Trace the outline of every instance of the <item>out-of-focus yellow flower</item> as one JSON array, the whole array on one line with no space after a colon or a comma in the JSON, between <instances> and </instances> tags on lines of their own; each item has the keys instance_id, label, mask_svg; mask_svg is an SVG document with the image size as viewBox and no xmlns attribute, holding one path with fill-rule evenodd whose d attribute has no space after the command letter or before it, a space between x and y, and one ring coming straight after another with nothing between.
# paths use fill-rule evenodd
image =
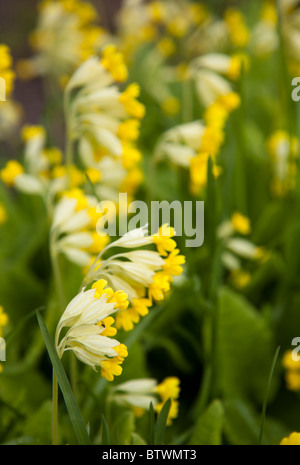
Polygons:
<instances>
[{"instance_id":1,"label":"out-of-focus yellow flower","mask_svg":"<svg viewBox=\"0 0 300 465\"><path fill-rule=\"evenodd\" d=\"M7 220L7 212L4 205L0 201L0 225L4 224Z\"/></svg>"},{"instance_id":2,"label":"out-of-focus yellow flower","mask_svg":"<svg viewBox=\"0 0 300 465\"><path fill-rule=\"evenodd\" d=\"M4 78L5 86L5 95L6 99L11 93L13 88L15 78L15 74L13 70L11 69L12 65L12 60L9 47L3 44L0 44L0 76L3 80Z\"/></svg>"},{"instance_id":3,"label":"out-of-focus yellow flower","mask_svg":"<svg viewBox=\"0 0 300 465\"><path fill-rule=\"evenodd\" d=\"M289 436L282 439L280 443L280 445L300 445L300 433L296 432L294 432L289 435Z\"/></svg>"},{"instance_id":4,"label":"out-of-focus yellow flower","mask_svg":"<svg viewBox=\"0 0 300 465\"><path fill-rule=\"evenodd\" d=\"M42 2L39 7L39 14L36 29L31 33L30 40L31 45L35 51L35 55L31 59L20 60L17 64L17 72L21 79L30 79L37 75L43 75L55 77L58 83L65 85L70 75L81 62L97 52L107 39L108 35L102 28L95 25L94 22L97 18L97 14L95 8L89 3L78 0L67 1L65 0L53 0Z\"/></svg>"},{"instance_id":5,"label":"out-of-focus yellow flower","mask_svg":"<svg viewBox=\"0 0 300 465\"><path fill-rule=\"evenodd\" d=\"M289 191L293 189L297 170L297 162L299 143L297 137L289 135L286 131L278 130L273 133L268 140L267 147L272 165L273 176L272 185L273 192L277 195L281 196L286 194Z\"/></svg>"},{"instance_id":6,"label":"out-of-focus yellow flower","mask_svg":"<svg viewBox=\"0 0 300 465\"><path fill-rule=\"evenodd\" d=\"M142 156L136 146L140 128L140 119L144 116L145 108L138 100L140 90L138 84L132 83L123 90L119 90L119 83L127 78L127 69L123 59L123 55L113 46L106 46L99 61L96 57L91 57L81 65L71 77L65 89L65 115L68 129L69 153L67 160L69 177L74 156L72 148L74 143L78 142L78 151L80 159L88 175L91 174L96 194L100 198L108 198L117 202L119 192L127 192L130 196L138 186L138 176L133 177L138 171L138 166Z\"/></svg>"},{"instance_id":7,"label":"out-of-focus yellow flower","mask_svg":"<svg viewBox=\"0 0 300 465\"><path fill-rule=\"evenodd\" d=\"M161 38L157 45L158 48L161 53L166 57L168 57L174 54L176 50L176 46L173 40L169 37L165 37Z\"/></svg>"},{"instance_id":8,"label":"out-of-focus yellow flower","mask_svg":"<svg viewBox=\"0 0 300 465\"><path fill-rule=\"evenodd\" d=\"M8 322L8 316L4 311L3 307L1 305L0 308L0 337L1 337L3 333L2 332L2 328L6 326L7 326Z\"/></svg>"},{"instance_id":9,"label":"out-of-focus yellow flower","mask_svg":"<svg viewBox=\"0 0 300 465\"><path fill-rule=\"evenodd\" d=\"M291 350L285 352L283 358L282 363L286 371L285 372L285 378L287 386L288 389L292 391L296 391L300 390L300 361L297 361L293 359L292 352Z\"/></svg>"},{"instance_id":10,"label":"out-of-focus yellow flower","mask_svg":"<svg viewBox=\"0 0 300 465\"><path fill-rule=\"evenodd\" d=\"M167 377L160 384L154 379L141 379L131 380L121 384L117 385L111 389L109 397L112 401L120 405L130 406L136 416L140 416L147 410L149 410L151 402L158 414L165 403L169 398L171 401L171 406L167 421L168 427L178 415L178 409L179 405L178 400L180 392L180 380L176 377Z\"/></svg>"},{"instance_id":11,"label":"out-of-focus yellow flower","mask_svg":"<svg viewBox=\"0 0 300 465\"><path fill-rule=\"evenodd\" d=\"M244 270L240 269L236 269L232 271L230 278L233 284L237 289L241 290L245 288L251 281L251 274L248 272Z\"/></svg>"},{"instance_id":12,"label":"out-of-focus yellow flower","mask_svg":"<svg viewBox=\"0 0 300 465\"><path fill-rule=\"evenodd\" d=\"M249 41L250 33L243 16L239 10L232 8L228 8L225 13L224 18L229 30L230 39L232 44L237 47L245 47Z\"/></svg>"},{"instance_id":13,"label":"out-of-focus yellow flower","mask_svg":"<svg viewBox=\"0 0 300 465\"><path fill-rule=\"evenodd\" d=\"M163 101L162 106L163 111L168 115L175 115L179 113L180 109L180 101L175 97L170 97Z\"/></svg>"},{"instance_id":14,"label":"out-of-focus yellow flower","mask_svg":"<svg viewBox=\"0 0 300 465\"><path fill-rule=\"evenodd\" d=\"M24 173L24 169L23 167L18 161L14 160L10 160L6 165L1 171L0 176L3 182L9 186L13 186L15 180L20 174Z\"/></svg>"},{"instance_id":15,"label":"out-of-focus yellow flower","mask_svg":"<svg viewBox=\"0 0 300 465\"><path fill-rule=\"evenodd\" d=\"M251 226L249 218L246 217L238 212L236 212L232 215L231 219L232 225L234 230L239 233L245 235L250 234L251 230Z\"/></svg>"},{"instance_id":16,"label":"out-of-focus yellow flower","mask_svg":"<svg viewBox=\"0 0 300 465\"><path fill-rule=\"evenodd\" d=\"M176 377L168 377L161 383L157 386L156 391L161 397L161 402L155 405L155 409L159 414L165 402L169 399L171 400L171 406L168 417L167 421L167 425L171 425L173 421L178 415L179 404L177 399L178 399L180 391L180 380Z\"/></svg>"}]
</instances>

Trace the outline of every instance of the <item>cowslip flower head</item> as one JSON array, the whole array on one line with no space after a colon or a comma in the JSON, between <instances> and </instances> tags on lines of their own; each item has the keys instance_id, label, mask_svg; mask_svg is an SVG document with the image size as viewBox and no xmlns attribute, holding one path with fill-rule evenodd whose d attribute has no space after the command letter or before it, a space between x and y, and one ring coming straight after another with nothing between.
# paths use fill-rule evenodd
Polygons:
<instances>
[{"instance_id":1,"label":"cowslip flower head","mask_svg":"<svg viewBox=\"0 0 300 465\"><path fill-rule=\"evenodd\" d=\"M147 235L147 225L130 231L115 241L108 244L96 258L88 271L84 281L84 286L96 279L105 278L114 290L122 289L128 294L129 306L125 309L120 309L116 316L116 326L125 330L131 330L135 324L139 322L140 318L148 313L150 307L156 302L163 300L170 289L174 277L182 273L185 260L184 256L180 255L173 238L175 234L175 229L164 223L155 234ZM105 258L105 253L113 248L133 249L126 252L111 254L109 258ZM139 248L155 244L157 251Z\"/></svg>"},{"instance_id":2,"label":"cowslip flower head","mask_svg":"<svg viewBox=\"0 0 300 465\"><path fill-rule=\"evenodd\" d=\"M96 369L100 367L102 376L111 381L117 376L122 373L122 364L125 358L128 354L126 346L114 338L110 338L116 334L116 330L113 326L114 320L111 315L117 311L120 300L118 293L106 287L107 282L101 282L95 285L90 289L81 291L69 304L65 310L57 326L55 338L56 348L60 359L66 350L70 350L74 352L78 359ZM68 328L64 337L60 339L61 332L63 328ZM126 296L122 293L121 305L125 305ZM97 290L97 285L103 290L100 294Z\"/></svg>"}]
</instances>

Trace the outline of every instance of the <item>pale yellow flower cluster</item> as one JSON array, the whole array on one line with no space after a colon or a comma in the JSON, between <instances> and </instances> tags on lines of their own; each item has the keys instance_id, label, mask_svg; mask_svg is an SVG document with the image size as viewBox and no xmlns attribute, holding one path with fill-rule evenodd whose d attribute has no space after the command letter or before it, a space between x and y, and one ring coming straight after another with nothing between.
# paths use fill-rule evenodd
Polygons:
<instances>
[{"instance_id":1,"label":"pale yellow flower cluster","mask_svg":"<svg viewBox=\"0 0 300 465\"><path fill-rule=\"evenodd\" d=\"M98 52L100 48L108 39L108 34L100 27L95 22L97 18L97 12L91 3L79 0L45 0L39 4L39 14L36 28L31 34L30 39L30 43L35 53L32 58L24 60L20 60L17 64L18 75L23 79L30 79L38 75L54 78L57 81L63 86L69 77L75 70L79 64L86 60L90 55Z\"/></svg>"}]
</instances>

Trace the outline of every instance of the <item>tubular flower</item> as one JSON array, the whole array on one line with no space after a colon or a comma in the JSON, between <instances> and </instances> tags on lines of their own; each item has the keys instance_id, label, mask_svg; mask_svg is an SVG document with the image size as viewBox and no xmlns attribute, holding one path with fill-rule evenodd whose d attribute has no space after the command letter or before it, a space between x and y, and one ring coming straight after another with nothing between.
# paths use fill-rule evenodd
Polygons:
<instances>
[{"instance_id":1,"label":"tubular flower","mask_svg":"<svg viewBox=\"0 0 300 465\"><path fill-rule=\"evenodd\" d=\"M144 412L150 408L150 404L152 403L156 411L159 413L163 405L168 399L171 399L171 406L167 422L169 426L178 415L178 399L180 391L180 380L176 377L168 377L163 380L162 383L158 384L157 380L149 378L132 380L115 386L110 391L110 400L119 404L132 407L133 411L137 416L141 416Z\"/></svg>"},{"instance_id":2,"label":"tubular flower","mask_svg":"<svg viewBox=\"0 0 300 465\"><path fill-rule=\"evenodd\" d=\"M1 80L0 85L0 103L5 101L5 105L0 105L0 140L7 140L12 136L19 123L21 115L21 106L12 99L12 94L14 86L15 77L15 73L12 68L12 59L9 47L4 44L0 44L0 76Z\"/></svg>"},{"instance_id":3,"label":"tubular flower","mask_svg":"<svg viewBox=\"0 0 300 465\"><path fill-rule=\"evenodd\" d=\"M112 44L103 49L100 60L94 56L85 61L76 71L68 82L65 91L65 116L67 123L70 146L77 142L80 159L83 165L88 169L93 169L101 172L101 182L95 180L95 189L99 197L103 198L107 195L114 199L128 175L135 170L141 159L141 155L136 146L136 141L139 135L140 120L144 115L144 107L137 99L139 92L139 87L135 84L130 84L122 93L117 85L127 79L127 69L122 55Z\"/></svg>"},{"instance_id":4,"label":"tubular flower","mask_svg":"<svg viewBox=\"0 0 300 465\"><path fill-rule=\"evenodd\" d=\"M4 311L3 307L1 305L0 308L0 338L2 335L2 328L6 326L7 326L8 322L8 316Z\"/></svg>"},{"instance_id":5,"label":"tubular flower","mask_svg":"<svg viewBox=\"0 0 300 465\"><path fill-rule=\"evenodd\" d=\"M70 350L74 352L78 359L94 368L100 367L102 376L111 381L123 372L121 365L128 354L126 346L115 339L111 339L110 335L116 335L116 329L111 327L115 320L110 315L118 310L118 299L110 289L105 289L105 283L101 282L100 285L102 292L97 292L97 282L92 289L84 290L71 301L65 310L58 324L55 337L56 347L60 359L65 351ZM66 335L60 340L61 330L66 327L68 328Z\"/></svg>"},{"instance_id":6,"label":"tubular flower","mask_svg":"<svg viewBox=\"0 0 300 465\"><path fill-rule=\"evenodd\" d=\"M167 377L156 387L156 391L161 399L160 403L156 404L155 409L159 414L165 402L169 399L171 400L171 405L167 421L167 425L171 425L173 421L178 415L179 404L177 399L178 399L180 391L180 380L176 377Z\"/></svg>"},{"instance_id":7,"label":"tubular flower","mask_svg":"<svg viewBox=\"0 0 300 465\"><path fill-rule=\"evenodd\" d=\"M3 307L1 305L0 307L0 338L1 338L3 333L2 330L3 327L7 326L8 322L8 316L4 311ZM3 341L4 340L0 339L0 355L4 347L1 347L2 343L3 345ZM0 374L3 370L3 366L0 362ZM5 351L5 346L4 349Z\"/></svg>"},{"instance_id":8,"label":"tubular flower","mask_svg":"<svg viewBox=\"0 0 300 465\"><path fill-rule=\"evenodd\" d=\"M297 160L299 143L297 137L291 136L285 131L275 131L270 137L267 144L267 148L269 153L273 172L272 189L275 194L279 196L285 195L288 191L292 190L295 184L295 179L297 171Z\"/></svg>"},{"instance_id":9,"label":"tubular flower","mask_svg":"<svg viewBox=\"0 0 300 465\"><path fill-rule=\"evenodd\" d=\"M108 236L100 236L94 232L95 223L99 217L96 211L97 205L97 201L94 197L85 195L81 189L74 189L65 193L55 207L53 217L51 231L51 244L52 252L56 255L62 253L70 260L78 265L83 267L89 265L94 254L99 253L107 244L109 240Z\"/></svg>"},{"instance_id":10,"label":"tubular flower","mask_svg":"<svg viewBox=\"0 0 300 465\"><path fill-rule=\"evenodd\" d=\"M282 42L287 59L287 64L290 72L295 76L299 75L300 58L299 53L299 33L300 29L299 22L299 10L297 0L278 0L278 5L272 0L264 0L262 3L260 20L254 29L252 40L252 48L255 54L262 58L266 55L272 53L278 49ZM280 28L282 36L282 41L278 32L279 18L280 16Z\"/></svg>"},{"instance_id":11,"label":"tubular flower","mask_svg":"<svg viewBox=\"0 0 300 465\"><path fill-rule=\"evenodd\" d=\"M183 270L181 266L186 261L176 248L176 242L172 238L175 234L175 230L164 223L157 233L149 236L146 227L136 229L127 233L119 239L107 245L94 261L87 273L84 284L91 282L96 279L103 278L108 281L112 289L124 289L128 296L129 306L125 308L120 307L120 311L116 315L116 326L127 331L132 329L135 323L139 323L140 317L145 316L154 302L163 300L169 289L174 276L179 276ZM102 258L106 252L115 246L133 250L112 255L106 259ZM148 250L134 250L152 244L156 245L158 251Z\"/></svg>"},{"instance_id":12,"label":"tubular flower","mask_svg":"<svg viewBox=\"0 0 300 465\"><path fill-rule=\"evenodd\" d=\"M5 84L5 96L3 97L8 97L11 93L12 92L15 78L15 74L13 70L11 69L12 65L12 60L9 47L3 44L0 44L0 77L4 80ZM0 93L0 97L2 97L2 96ZM4 100L2 98L0 100Z\"/></svg>"},{"instance_id":13,"label":"tubular flower","mask_svg":"<svg viewBox=\"0 0 300 465\"><path fill-rule=\"evenodd\" d=\"M201 102L206 108L208 107L224 96L232 94L233 90L230 80L236 80L239 78L242 68L247 69L248 65L248 59L243 55L235 55L231 57L224 54L212 53L195 58L191 61L188 68L187 73L195 82L197 94Z\"/></svg>"},{"instance_id":14,"label":"tubular flower","mask_svg":"<svg viewBox=\"0 0 300 465\"><path fill-rule=\"evenodd\" d=\"M24 144L24 160L22 166L18 161L14 160L9 161L0 173L4 183L28 194L34 194L41 195L47 203L51 203L56 193L67 187L67 177L56 177L56 171L61 161L62 157L60 150L54 147L50 148L45 148L46 142L46 136L45 129L41 126L24 126L22 129L22 137Z\"/></svg>"},{"instance_id":15,"label":"tubular flower","mask_svg":"<svg viewBox=\"0 0 300 465\"><path fill-rule=\"evenodd\" d=\"M292 351L286 351L284 354L283 358L282 363L285 369L285 379L287 386L288 389L292 391L299 391L300 389L300 361L297 361L293 359L292 355Z\"/></svg>"},{"instance_id":16,"label":"tubular flower","mask_svg":"<svg viewBox=\"0 0 300 465\"><path fill-rule=\"evenodd\" d=\"M215 177L219 176L222 170L217 163L217 157L221 149L225 136L224 128L230 113L236 109L240 104L240 97L234 92L229 93L218 97L205 111L203 121L199 120L177 126L165 132L160 138L156 146L154 156L157 161L167 158L176 165L189 169L190 173L190 189L193 194L197 195L206 186L207 180L207 164L210 156L213 162L213 173Z\"/></svg>"},{"instance_id":17,"label":"tubular flower","mask_svg":"<svg viewBox=\"0 0 300 465\"><path fill-rule=\"evenodd\" d=\"M89 3L78 0L52 0L48 1L44 1L40 6L38 21L36 28L31 35L30 42L35 54L32 58L24 60L20 60L17 65L17 70L20 77L24 79L29 79L38 75L50 76L61 84L65 83L70 75L76 68L83 61L92 54L96 53L107 39L107 33L101 28L95 25L94 21L97 17L96 9Z\"/></svg>"},{"instance_id":18,"label":"tubular flower","mask_svg":"<svg viewBox=\"0 0 300 465\"><path fill-rule=\"evenodd\" d=\"M221 223L218 228L217 233L218 238L224 243L224 250L222 254L222 260L224 267L231 271L232 280L238 287L243 286L248 284L250 279L250 275L242 270L242 260L260 261L268 258L264 249L257 246L247 239L240 237L250 234L251 230L251 225L249 219L238 212L235 212L232 216L230 220L226 220ZM237 236L238 233L241 236Z\"/></svg>"},{"instance_id":19,"label":"tubular flower","mask_svg":"<svg viewBox=\"0 0 300 465\"><path fill-rule=\"evenodd\" d=\"M145 3L141 0L127 0L123 2L118 19L118 33L122 48L129 61L138 47L145 43L154 42L160 52L167 57L174 52L174 50L178 51L177 42L182 41L187 35L195 32L196 28L208 20L209 14L206 7L195 2L190 3L186 1L178 2L174 2L170 0L156 1Z\"/></svg>"},{"instance_id":20,"label":"tubular flower","mask_svg":"<svg viewBox=\"0 0 300 465\"><path fill-rule=\"evenodd\" d=\"M250 33L248 28L246 24L245 25L245 20L242 14L239 10L232 8L228 8L225 13L224 19L228 29L230 40L233 46L240 47L245 47L249 41L250 37Z\"/></svg>"}]
</instances>

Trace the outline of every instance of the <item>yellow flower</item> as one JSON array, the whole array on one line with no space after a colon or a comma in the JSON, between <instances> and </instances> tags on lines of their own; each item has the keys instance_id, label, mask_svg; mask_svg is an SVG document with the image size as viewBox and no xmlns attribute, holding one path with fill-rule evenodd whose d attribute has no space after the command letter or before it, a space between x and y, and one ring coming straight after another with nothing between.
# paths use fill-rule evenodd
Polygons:
<instances>
[{"instance_id":1,"label":"yellow flower","mask_svg":"<svg viewBox=\"0 0 300 465\"><path fill-rule=\"evenodd\" d=\"M290 350L286 351L283 357L282 363L286 371L285 374L285 378L287 386L288 389L292 391L296 391L300 390L300 361L294 360L292 356L292 351Z\"/></svg>"},{"instance_id":2,"label":"yellow flower","mask_svg":"<svg viewBox=\"0 0 300 465\"><path fill-rule=\"evenodd\" d=\"M177 98L173 97L170 97L163 101L162 106L163 111L168 115L177 115L180 110L180 102Z\"/></svg>"},{"instance_id":3,"label":"yellow flower","mask_svg":"<svg viewBox=\"0 0 300 465\"><path fill-rule=\"evenodd\" d=\"M251 279L251 274L248 272L241 269L235 269L237 270L233 270L231 275L231 279L234 285L237 289L242 289L248 285L250 283Z\"/></svg>"},{"instance_id":4,"label":"yellow flower","mask_svg":"<svg viewBox=\"0 0 300 465\"><path fill-rule=\"evenodd\" d=\"M172 239L171 239L174 235L175 237L175 232L174 228L170 227L166 224L165 224L160 227L158 233L154 234L152 238L154 243L157 247L158 252L163 256L167 256L167 252L169 252L173 251L176 247L176 242Z\"/></svg>"},{"instance_id":5,"label":"yellow flower","mask_svg":"<svg viewBox=\"0 0 300 465\"><path fill-rule=\"evenodd\" d=\"M111 73L114 79L118 82L123 82L127 80L128 76L128 72L124 60L122 53L118 52L114 45L106 46L102 53L102 58L101 63L103 67Z\"/></svg>"},{"instance_id":6,"label":"yellow flower","mask_svg":"<svg viewBox=\"0 0 300 465\"><path fill-rule=\"evenodd\" d=\"M280 443L280 445L300 445L300 433L296 432L294 432L289 435L289 436L282 439Z\"/></svg>"},{"instance_id":7,"label":"yellow flower","mask_svg":"<svg viewBox=\"0 0 300 465\"><path fill-rule=\"evenodd\" d=\"M174 54L176 50L176 47L174 41L169 37L164 37L158 42L157 46L160 52L166 57L168 57Z\"/></svg>"},{"instance_id":8,"label":"yellow flower","mask_svg":"<svg viewBox=\"0 0 300 465\"><path fill-rule=\"evenodd\" d=\"M24 142L27 142L32 139L36 137L45 137L45 129L41 126L33 126L25 125L22 129L22 138Z\"/></svg>"},{"instance_id":9,"label":"yellow flower","mask_svg":"<svg viewBox=\"0 0 300 465\"><path fill-rule=\"evenodd\" d=\"M237 47L242 47L246 46L249 41L250 35L249 30L246 25L242 13L236 9L232 8L228 8L225 13L225 18L224 18L229 30L230 39L233 45Z\"/></svg>"},{"instance_id":10,"label":"yellow flower","mask_svg":"<svg viewBox=\"0 0 300 465\"><path fill-rule=\"evenodd\" d=\"M1 305L0 308L0 337L2 334L2 328L8 324L8 316L4 311L3 307Z\"/></svg>"},{"instance_id":11,"label":"yellow flower","mask_svg":"<svg viewBox=\"0 0 300 465\"><path fill-rule=\"evenodd\" d=\"M170 399L171 401L171 405L170 410L168 415L167 424L168 425L172 424L172 422L178 415L179 404L177 400L179 396L180 390L180 380L176 377L167 377L156 387L156 391L161 398L161 402L155 405L155 410L159 413L167 400Z\"/></svg>"},{"instance_id":12,"label":"yellow flower","mask_svg":"<svg viewBox=\"0 0 300 465\"><path fill-rule=\"evenodd\" d=\"M139 120L135 119L127 119L120 124L118 131L118 135L121 139L130 141L134 141L138 139L139 135L140 124L141 124Z\"/></svg>"},{"instance_id":13,"label":"yellow flower","mask_svg":"<svg viewBox=\"0 0 300 465\"><path fill-rule=\"evenodd\" d=\"M78 359L94 368L100 367L102 376L111 381L123 372L121 365L128 354L126 346L118 341L109 337L116 334L116 330L112 326L114 319L110 315L118 310L117 306L119 301L123 303L123 293L121 298L111 301L115 294L111 289L105 289L105 280L100 281L92 289L84 290L75 297L69 304L65 310L59 322L56 330L55 339L56 349L60 359L66 350L72 350ZM69 328L65 336L60 340L61 330L66 327Z\"/></svg>"},{"instance_id":14,"label":"yellow flower","mask_svg":"<svg viewBox=\"0 0 300 465\"><path fill-rule=\"evenodd\" d=\"M11 69L12 64L12 60L9 47L3 44L0 44L0 76L5 82L5 91L6 97L10 95L13 89L14 80L15 78L15 74Z\"/></svg>"},{"instance_id":15,"label":"yellow flower","mask_svg":"<svg viewBox=\"0 0 300 465\"><path fill-rule=\"evenodd\" d=\"M139 119L143 118L145 114L145 109L144 105L137 101L137 98L140 94L140 87L135 83L131 83L119 97L119 101L123 104L127 112L131 117Z\"/></svg>"},{"instance_id":16,"label":"yellow flower","mask_svg":"<svg viewBox=\"0 0 300 465\"><path fill-rule=\"evenodd\" d=\"M7 213L5 208L3 204L0 201L0 225L5 223L7 219Z\"/></svg>"},{"instance_id":17,"label":"yellow flower","mask_svg":"<svg viewBox=\"0 0 300 465\"><path fill-rule=\"evenodd\" d=\"M149 298L158 301L160 301L164 299L164 293L168 292L170 288L170 278L166 273L162 272L158 272L154 275L153 280L153 282L149 285L148 292Z\"/></svg>"},{"instance_id":18,"label":"yellow flower","mask_svg":"<svg viewBox=\"0 0 300 465\"><path fill-rule=\"evenodd\" d=\"M16 177L23 173L24 173L24 169L22 165L20 163L15 160L10 160L6 165L0 172L0 176L3 182L9 186L13 186L15 181Z\"/></svg>"},{"instance_id":19,"label":"yellow flower","mask_svg":"<svg viewBox=\"0 0 300 465\"><path fill-rule=\"evenodd\" d=\"M233 227L235 231L241 234L245 235L250 234L251 230L251 226L249 218L248 218L244 216L238 212L236 212L232 215L231 222Z\"/></svg>"},{"instance_id":20,"label":"yellow flower","mask_svg":"<svg viewBox=\"0 0 300 465\"><path fill-rule=\"evenodd\" d=\"M156 391L161 397L163 402L164 402L169 398L173 399L177 399L179 397L180 389L180 380L176 377L168 377L164 379L162 383L161 383L157 386Z\"/></svg>"},{"instance_id":21,"label":"yellow flower","mask_svg":"<svg viewBox=\"0 0 300 465\"><path fill-rule=\"evenodd\" d=\"M172 280L172 276L178 276L182 273L183 269L181 265L185 263L185 257L182 255L178 255L180 251L178 250L180 249L173 249L165 260L165 264L162 268L165 273L171 277Z\"/></svg>"}]
</instances>

